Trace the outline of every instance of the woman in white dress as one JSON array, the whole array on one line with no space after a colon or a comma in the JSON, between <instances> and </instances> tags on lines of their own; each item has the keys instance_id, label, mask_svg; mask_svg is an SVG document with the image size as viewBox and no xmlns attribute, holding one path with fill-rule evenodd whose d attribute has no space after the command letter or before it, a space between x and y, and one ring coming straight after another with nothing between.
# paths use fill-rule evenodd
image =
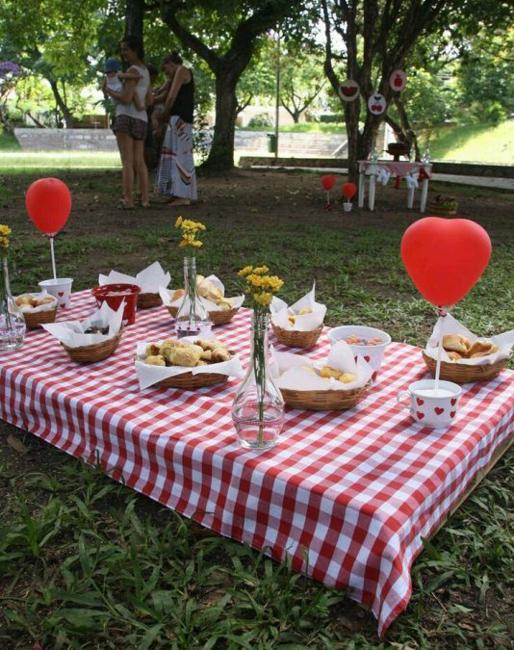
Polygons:
<instances>
[{"instance_id":1,"label":"woman in white dress","mask_svg":"<svg viewBox=\"0 0 514 650\"><path fill-rule=\"evenodd\" d=\"M148 71L143 62L142 46L139 40L133 36L126 36L120 44L120 55L129 66L127 72L134 74L139 74L139 79L125 81L123 91L116 92L104 86L105 93L117 101L115 117L113 128L116 136L122 163L122 175L123 195L121 206L125 209L134 209L134 199L133 194L135 173L139 181L141 196L141 204L144 208L149 206L149 188L148 173L144 157L144 146L148 119L146 108L152 102L150 79ZM144 110L139 110L134 103L134 97L138 97L136 102Z\"/></svg>"}]
</instances>

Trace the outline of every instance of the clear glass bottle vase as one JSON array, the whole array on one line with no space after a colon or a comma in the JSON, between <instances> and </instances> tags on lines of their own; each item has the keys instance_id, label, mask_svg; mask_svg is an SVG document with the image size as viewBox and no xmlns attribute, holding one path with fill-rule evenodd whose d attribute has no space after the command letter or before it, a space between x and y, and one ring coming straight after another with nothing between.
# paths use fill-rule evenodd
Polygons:
<instances>
[{"instance_id":1,"label":"clear glass bottle vase","mask_svg":"<svg viewBox=\"0 0 514 650\"><path fill-rule=\"evenodd\" d=\"M0 352L8 351L17 349L21 347L23 343L26 330L25 320L22 311L17 305L11 293L9 279L7 256L0 257L1 264L0 267Z\"/></svg>"},{"instance_id":2,"label":"clear glass bottle vase","mask_svg":"<svg viewBox=\"0 0 514 650\"><path fill-rule=\"evenodd\" d=\"M192 256L184 258L184 287L185 293L181 304L178 310L175 324L177 337L206 335L210 334L212 326L208 313L197 293L196 257Z\"/></svg>"},{"instance_id":3,"label":"clear glass bottle vase","mask_svg":"<svg viewBox=\"0 0 514 650\"><path fill-rule=\"evenodd\" d=\"M273 382L268 365L269 351L268 335L269 325L269 314L257 310L253 312L251 339L252 344L249 367L246 376L238 390L232 406L232 418L242 447L256 449L266 449L275 446L283 426L284 418L284 402L280 391Z\"/></svg>"}]
</instances>

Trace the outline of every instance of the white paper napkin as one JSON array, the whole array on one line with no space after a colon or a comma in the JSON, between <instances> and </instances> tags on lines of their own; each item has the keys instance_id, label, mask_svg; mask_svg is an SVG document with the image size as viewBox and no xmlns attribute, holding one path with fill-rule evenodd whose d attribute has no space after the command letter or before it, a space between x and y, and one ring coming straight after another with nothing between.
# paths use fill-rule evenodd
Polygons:
<instances>
[{"instance_id":1,"label":"white paper napkin","mask_svg":"<svg viewBox=\"0 0 514 650\"><path fill-rule=\"evenodd\" d=\"M316 329L323 324L324 319L327 309L326 305L316 302L315 297L315 282L312 289L304 296L292 305L288 307L287 303L280 299L275 297L273 298L270 306L272 323L281 328L286 330L303 331L311 331ZM310 309L311 313L299 315L299 312L303 309ZM289 315L295 315L295 320L294 326L289 320Z\"/></svg>"},{"instance_id":2,"label":"white paper napkin","mask_svg":"<svg viewBox=\"0 0 514 650\"><path fill-rule=\"evenodd\" d=\"M173 366L166 367L149 365L144 363L146 347L152 342L138 342L136 350L136 356L135 367L140 389L142 390L168 378L190 372L194 375L198 374L211 373L226 375L230 377L242 378L244 373L239 356L234 356L228 361L200 366L195 367ZM199 337L185 337L180 340L185 341L194 342ZM213 338L206 340L217 340Z\"/></svg>"},{"instance_id":3,"label":"white paper napkin","mask_svg":"<svg viewBox=\"0 0 514 650\"><path fill-rule=\"evenodd\" d=\"M327 359L322 361L313 361L303 356L291 353L273 351L274 367L278 369L278 377L276 377L275 382L279 388L294 390L350 390L362 387L369 382L373 373L373 369L363 358L359 357L356 362L348 345L344 341L340 341L333 346ZM350 372L356 375L356 379L350 383L343 383L333 378L322 378L315 371L324 366L328 366L346 372Z\"/></svg>"},{"instance_id":4,"label":"white paper napkin","mask_svg":"<svg viewBox=\"0 0 514 650\"><path fill-rule=\"evenodd\" d=\"M157 293L160 287L167 287L171 281L171 277L169 273L164 271L160 263L157 261L152 264L138 273L135 277L130 276L113 270L107 275L99 274L99 285L101 286L106 284L119 283L134 284L140 287L141 293Z\"/></svg>"},{"instance_id":5,"label":"white paper napkin","mask_svg":"<svg viewBox=\"0 0 514 650\"><path fill-rule=\"evenodd\" d=\"M27 305L20 305L18 306L21 311L25 313L37 313L41 312L48 311L55 309L57 305L57 298L47 293L47 290L42 292L35 293L19 294L22 295L29 295L34 298L39 299L48 297L52 297L52 302L45 303L42 305L36 307L32 307Z\"/></svg>"},{"instance_id":6,"label":"white paper napkin","mask_svg":"<svg viewBox=\"0 0 514 650\"><path fill-rule=\"evenodd\" d=\"M114 338L119 332L121 327L125 303L123 300L117 311L112 310L106 302L102 303L101 307L95 311L93 315L83 321L72 321L47 324L41 326L67 347L74 348L97 344ZM87 334L83 333L92 325L104 328L109 326L109 330L107 334Z\"/></svg>"},{"instance_id":7,"label":"white paper napkin","mask_svg":"<svg viewBox=\"0 0 514 650\"><path fill-rule=\"evenodd\" d=\"M499 348L498 351L490 355L469 359L463 358L456 362L452 362L443 348L441 358L444 361L466 365L488 365L507 358L511 356L514 343L514 329L491 337L479 337L469 330L450 314L448 314L443 318L439 318L435 326L431 336L427 342L425 349L425 353L430 357L436 360L438 343L441 335L456 334L466 337L472 342L479 340L492 342ZM443 325L445 331L441 332L441 324Z\"/></svg>"},{"instance_id":8,"label":"white paper napkin","mask_svg":"<svg viewBox=\"0 0 514 650\"><path fill-rule=\"evenodd\" d=\"M216 275L211 275L203 279L206 281L210 281L215 286L220 289L223 298L226 302L230 303L233 309L241 307L245 299L244 295L232 297L225 297L225 287L221 280ZM167 289L163 286L159 288L159 293L164 305L168 307L179 307L183 299L182 297L174 301L170 298L177 289ZM208 312L223 311L221 307L212 301L202 297L198 297Z\"/></svg>"}]
</instances>

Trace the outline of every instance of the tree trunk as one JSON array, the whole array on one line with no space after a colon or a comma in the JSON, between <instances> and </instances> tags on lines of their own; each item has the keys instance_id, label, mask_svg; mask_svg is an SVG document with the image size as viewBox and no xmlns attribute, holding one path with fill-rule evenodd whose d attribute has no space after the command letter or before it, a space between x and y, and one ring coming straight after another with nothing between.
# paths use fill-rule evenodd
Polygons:
<instances>
[{"instance_id":1,"label":"tree trunk","mask_svg":"<svg viewBox=\"0 0 514 650\"><path fill-rule=\"evenodd\" d=\"M57 108L59 109L64 119L65 124L66 128L73 128L74 124L74 119L72 114L61 95L59 91L58 86L56 81L52 79L48 79L55 99Z\"/></svg>"},{"instance_id":2,"label":"tree trunk","mask_svg":"<svg viewBox=\"0 0 514 650\"><path fill-rule=\"evenodd\" d=\"M216 78L215 121L213 139L208 158L203 164L201 168L215 170L231 170L234 165L234 146L235 124L237 113L237 105L236 88L238 78L234 79L233 72L221 65Z\"/></svg>"},{"instance_id":3,"label":"tree trunk","mask_svg":"<svg viewBox=\"0 0 514 650\"><path fill-rule=\"evenodd\" d=\"M140 0L126 0L125 27L125 36L136 36L143 45L143 31L145 7L144 1Z\"/></svg>"}]
</instances>

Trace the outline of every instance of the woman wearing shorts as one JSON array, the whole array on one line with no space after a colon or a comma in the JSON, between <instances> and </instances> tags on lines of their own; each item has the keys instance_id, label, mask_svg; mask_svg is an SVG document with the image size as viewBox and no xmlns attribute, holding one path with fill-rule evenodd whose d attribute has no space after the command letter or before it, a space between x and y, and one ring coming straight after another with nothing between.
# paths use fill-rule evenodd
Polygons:
<instances>
[{"instance_id":1,"label":"woman wearing shorts","mask_svg":"<svg viewBox=\"0 0 514 650\"><path fill-rule=\"evenodd\" d=\"M139 181L141 196L141 204L144 208L149 206L149 188L148 173L144 156L144 148L148 119L146 109L138 110L133 102L135 95L139 100L139 105L145 107L151 103L151 90L149 73L143 62L142 45L136 37L128 36L120 43L120 53L122 58L129 65L127 72L140 74L138 80L126 80L122 91L116 92L104 87L105 93L117 101L113 130L116 136L122 164L122 174L123 196L120 206L125 209L134 209L134 199L133 194L135 173Z\"/></svg>"}]
</instances>

